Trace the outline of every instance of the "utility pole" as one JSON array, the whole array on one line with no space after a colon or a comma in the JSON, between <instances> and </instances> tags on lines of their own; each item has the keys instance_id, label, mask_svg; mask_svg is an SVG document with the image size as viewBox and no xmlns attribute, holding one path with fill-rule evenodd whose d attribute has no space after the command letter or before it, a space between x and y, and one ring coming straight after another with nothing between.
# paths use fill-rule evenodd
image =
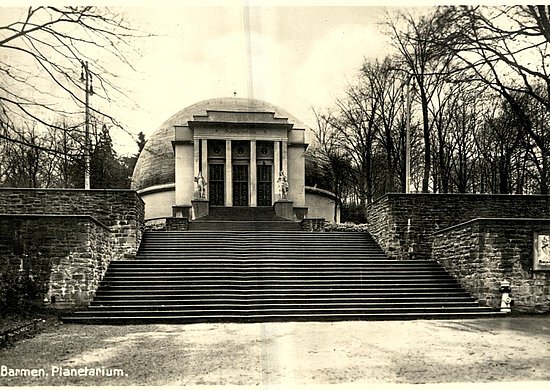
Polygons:
<instances>
[{"instance_id":1,"label":"utility pole","mask_svg":"<svg viewBox=\"0 0 550 390\"><path fill-rule=\"evenodd\" d=\"M90 143L89 122L89 96L94 94L92 80L92 75L89 71L88 62L81 61L81 76L80 81L85 83L85 146L84 150L85 154L85 168L84 177L85 181L84 188L86 189L90 189L90 161L91 147Z\"/></svg>"},{"instance_id":2,"label":"utility pole","mask_svg":"<svg viewBox=\"0 0 550 390\"><path fill-rule=\"evenodd\" d=\"M405 185L405 193L410 193L410 189L411 163L410 130L411 124L411 82L414 82L411 76L410 78L409 76L407 84L407 111L406 126L405 163L406 176Z\"/></svg>"}]
</instances>

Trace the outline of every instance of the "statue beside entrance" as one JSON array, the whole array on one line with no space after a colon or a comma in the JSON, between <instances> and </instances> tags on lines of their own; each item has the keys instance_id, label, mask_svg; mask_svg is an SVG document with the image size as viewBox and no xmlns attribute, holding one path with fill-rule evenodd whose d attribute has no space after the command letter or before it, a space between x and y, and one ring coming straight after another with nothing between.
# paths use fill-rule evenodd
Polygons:
<instances>
[{"instance_id":1,"label":"statue beside entrance","mask_svg":"<svg viewBox=\"0 0 550 390\"><path fill-rule=\"evenodd\" d=\"M204 200L206 199L206 187L207 183L203 176L202 177L202 172L199 172L198 177L197 175L194 179L195 185L195 199L199 199Z\"/></svg>"},{"instance_id":2,"label":"statue beside entrance","mask_svg":"<svg viewBox=\"0 0 550 390\"><path fill-rule=\"evenodd\" d=\"M280 171L278 181L277 179L277 184L279 192L280 199L285 200L289 199L288 198L288 193L289 187L287 179L285 174L284 171Z\"/></svg>"}]
</instances>

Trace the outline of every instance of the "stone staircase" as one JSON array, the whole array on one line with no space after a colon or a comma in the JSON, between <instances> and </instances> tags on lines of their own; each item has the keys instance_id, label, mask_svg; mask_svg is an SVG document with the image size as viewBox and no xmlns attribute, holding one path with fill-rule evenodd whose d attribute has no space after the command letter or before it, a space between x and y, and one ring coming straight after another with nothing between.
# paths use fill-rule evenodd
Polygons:
<instances>
[{"instance_id":1,"label":"stone staircase","mask_svg":"<svg viewBox=\"0 0 550 390\"><path fill-rule=\"evenodd\" d=\"M397 261L388 259L368 233L261 231L203 231L169 232L146 232L135 260L118 260L112 262L91 305L86 309L64 318L64 322L97 323L147 323L240 322L291 321L377 320L436 318L463 318L499 315L499 313L478 304L436 261Z\"/></svg>"}]
</instances>

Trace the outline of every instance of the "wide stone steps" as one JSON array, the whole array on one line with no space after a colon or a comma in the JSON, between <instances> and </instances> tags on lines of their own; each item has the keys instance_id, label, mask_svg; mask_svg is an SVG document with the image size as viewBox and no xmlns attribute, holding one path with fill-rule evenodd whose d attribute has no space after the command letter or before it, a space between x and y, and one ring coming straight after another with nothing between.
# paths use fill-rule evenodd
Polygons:
<instances>
[{"instance_id":1,"label":"wide stone steps","mask_svg":"<svg viewBox=\"0 0 550 390\"><path fill-rule=\"evenodd\" d=\"M447 313L452 313L468 311L475 313L485 313L485 309L480 307L470 306L441 306L431 307L424 305L421 307L413 305L409 307L402 307L383 305L376 307L369 307L365 305L338 304L332 305L323 304L322 306L317 304L305 305L289 305L277 304L272 307L268 305L258 305L255 307L252 305L221 305L189 305L182 308L170 306L165 308L157 306L140 309L128 307L121 307L109 310L100 307L96 308L92 307L85 313L76 313L75 317L81 316L85 318L91 313L98 315L107 316L123 315L126 316L146 316L149 312L152 316L161 315L181 315L184 313L189 316L206 315L219 315L219 316L240 314L243 315L253 315L258 316L262 314L270 315L275 314L280 314L291 315L300 313L311 316L317 314L334 314L339 313L354 314L375 314L380 315L390 311L394 313L419 313L423 314L430 313L441 313L442 309Z\"/></svg>"},{"instance_id":2,"label":"wide stone steps","mask_svg":"<svg viewBox=\"0 0 550 390\"><path fill-rule=\"evenodd\" d=\"M492 311L480 312L473 312L469 310L450 312L439 311L411 312L402 312L386 311L382 313L363 313L355 311L349 313L335 312L331 310L329 313L316 313L312 314L296 313L281 313L277 314L269 313L254 314L250 313L240 313L226 314L222 316L218 314L210 314L192 315L188 313L183 314L153 315L147 312L143 315L129 316L118 313L109 313L85 316L81 315L63 318L64 322L96 324L162 323L166 324L171 323L178 324L185 323L250 322L300 322L323 321L359 321L388 320L415 320L420 318L429 319L456 319L477 318L491 316L498 316L499 314Z\"/></svg>"},{"instance_id":3,"label":"wide stone steps","mask_svg":"<svg viewBox=\"0 0 550 390\"><path fill-rule=\"evenodd\" d=\"M228 321L233 322L347 320L381 320L427 318L459 318L498 315L493 311L480 305L437 262L424 260L404 261L389 260L368 233L255 231L190 232L146 232L135 260L118 260L111 263L91 305L85 309L63 319L68 322L101 323L143 323L168 322L179 323Z\"/></svg>"},{"instance_id":4,"label":"wide stone steps","mask_svg":"<svg viewBox=\"0 0 550 390\"><path fill-rule=\"evenodd\" d=\"M195 309L198 301L201 308L220 305L226 307L226 306L246 308L287 307L308 307L319 306L326 307L334 305L345 307L349 306L362 307L414 306L417 307L419 302L426 306L444 307L449 306L475 306L479 308L476 301L472 299L460 297L446 297L443 299L433 297L421 299L383 299L379 297L374 298L354 297L311 297L307 296L295 297L290 301L285 297L274 298L269 296L251 296L245 297L241 296L237 298L218 297L214 298L208 297L204 298L169 300L167 304L158 304L157 300L133 299L130 303L123 300L116 300L100 299L91 303L90 308L99 308L104 309L107 302L113 304L116 302L124 303L119 306L113 306L108 308L112 310L125 309L131 307L148 307L153 309L162 308L188 307L190 309Z\"/></svg>"},{"instance_id":5,"label":"wide stone steps","mask_svg":"<svg viewBox=\"0 0 550 390\"><path fill-rule=\"evenodd\" d=\"M450 279L450 276L443 271L433 271L423 272L412 275L406 271L397 270L395 271L375 271L368 273L362 270L334 271L334 273L327 272L303 271L299 271L295 273L276 271L272 273L261 271L252 271L248 273L242 271L236 272L228 272L224 275L222 271L213 272L210 274L206 271L195 271L179 270L175 271L150 271L149 272L137 271L135 274L130 271L114 271L107 277L103 281L104 284L114 280L128 279L141 280L179 280L183 281L190 280L202 280L206 279L213 280L232 280L243 281L259 279L279 280L318 279L330 279L347 278L347 280L364 280L363 275L368 276L369 280L374 280L391 276L405 279L416 279L434 277L442 277ZM170 272L169 276L164 272Z\"/></svg>"},{"instance_id":6,"label":"wide stone steps","mask_svg":"<svg viewBox=\"0 0 550 390\"><path fill-rule=\"evenodd\" d=\"M190 285L186 283L178 283L171 282L167 283L157 283L149 285L140 285L140 293L144 294L150 291L158 291L169 290L178 291L182 293L193 291L242 291L246 292L251 291L267 292L283 290L303 291L308 292L324 291L323 292L340 290L344 289L349 290L353 289L358 292L373 291L378 293L382 293L381 289L387 289L389 283L351 284L332 284L328 290L327 285L318 283L308 283L304 285L288 285L268 286L264 283L248 284L244 285L228 285L223 283L206 285ZM447 283L443 284L437 281L431 282L421 282L392 286L392 291L421 291L435 289L441 291L463 289L458 283ZM104 285L108 293L119 290L123 291L135 288L135 286L126 284L117 285ZM97 290L96 296L104 293L103 289L102 291Z\"/></svg>"},{"instance_id":7,"label":"wide stone steps","mask_svg":"<svg viewBox=\"0 0 550 390\"><path fill-rule=\"evenodd\" d=\"M338 299L342 297L349 299L388 299L409 300L422 302L426 299L453 299L458 297L467 301L473 299L460 288L448 288L443 290L435 288L413 289L406 288L392 292L382 292L378 289L366 289L359 291L352 289L335 289L328 292L324 289L294 290L290 291L282 289L267 292L262 290L241 290L241 291L217 289L191 292L183 292L179 290L150 290L137 293L133 290L119 290L97 295L93 302L119 301L131 298L132 302L142 300L162 302L167 301L175 301L183 299L201 300L216 299L277 299L281 298L294 300L305 299Z\"/></svg>"},{"instance_id":8,"label":"wide stone steps","mask_svg":"<svg viewBox=\"0 0 550 390\"><path fill-rule=\"evenodd\" d=\"M409 284L419 284L427 282L442 283L453 283L453 278L440 278L432 277L408 279L402 278L381 278L364 281L359 278L328 278L324 280L317 278L312 278L308 279L300 278L273 281L268 278L263 279L251 278L244 280L241 278L237 279L199 280L187 278L183 279L171 278L167 278L160 279L131 279L127 278L115 279L110 279L104 282L105 286L116 288L117 284L140 286L150 286L157 287L151 281L158 283L178 283L183 286L194 287L196 286L201 287L213 285L220 286L230 286L235 285L244 288L251 286L262 286L265 288L276 288L279 286L291 285L296 287L308 285L309 286L352 285L360 287L363 286L391 284L398 284L402 285Z\"/></svg>"},{"instance_id":9,"label":"wide stone steps","mask_svg":"<svg viewBox=\"0 0 550 390\"><path fill-rule=\"evenodd\" d=\"M351 274L364 269L365 265L350 264L346 266L346 270L341 267L332 267L328 266L321 269L310 267L295 267L291 270L288 269L288 265L263 267L259 266L253 267L249 267L247 271L241 267L228 265L222 270L219 269L219 263L213 264L208 267L198 270L194 267L187 264L178 267L177 264L155 268L152 264L145 267L135 266L130 270L124 265L116 265L111 263L111 267L112 275L126 273L132 274L149 273L170 273L183 271L188 274L199 275L229 275L233 274L240 275L249 275L253 273L264 274L280 274L311 273L331 274L332 275L336 273ZM413 271L422 272L432 272L437 273L446 272L437 267L406 267L407 268L399 267L382 267L377 265L369 267L369 271L373 272L392 273L402 273L409 274Z\"/></svg>"}]
</instances>

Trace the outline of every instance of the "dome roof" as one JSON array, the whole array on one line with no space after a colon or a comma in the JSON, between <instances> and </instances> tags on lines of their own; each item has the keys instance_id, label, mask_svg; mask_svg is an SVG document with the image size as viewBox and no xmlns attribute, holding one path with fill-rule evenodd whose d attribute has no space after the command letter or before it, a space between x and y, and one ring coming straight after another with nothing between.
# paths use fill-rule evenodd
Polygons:
<instances>
[{"instance_id":1,"label":"dome roof","mask_svg":"<svg viewBox=\"0 0 550 390\"><path fill-rule=\"evenodd\" d=\"M132 178L132 189L139 190L158 185L171 184L175 182L175 158L172 145L175 135L174 125L186 126L189 120L193 120L193 115L206 115L208 110L213 110L235 112L265 112L274 113L276 118L287 118L289 123L293 123L295 128L306 129L305 125L286 111L272 104L260 100L240 98L216 98L200 102L183 109L172 116L157 129L149 138L137 161Z\"/></svg>"}]
</instances>

